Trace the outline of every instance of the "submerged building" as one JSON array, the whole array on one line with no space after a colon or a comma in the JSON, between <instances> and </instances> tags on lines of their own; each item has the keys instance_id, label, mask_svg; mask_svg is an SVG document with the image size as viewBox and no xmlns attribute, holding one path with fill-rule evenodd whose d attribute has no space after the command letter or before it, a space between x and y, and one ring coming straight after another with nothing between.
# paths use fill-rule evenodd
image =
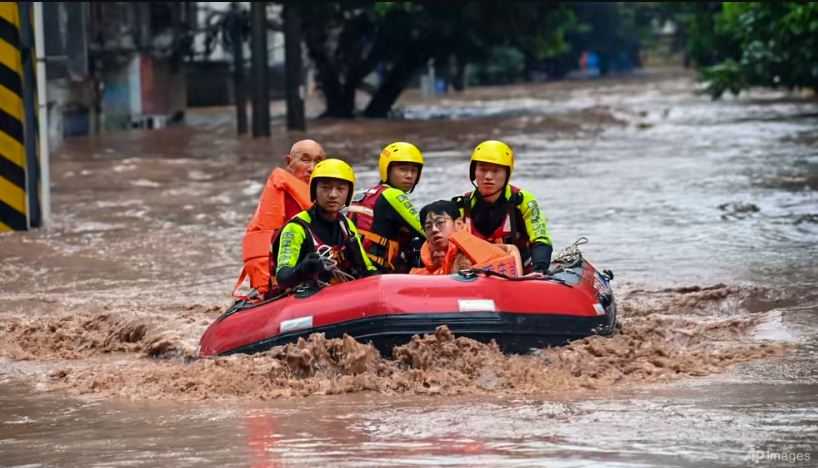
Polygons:
<instances>
[{"instance_id":1,"label":"submerged building","mask_svg":"<svg viewBox=\"0 0 818 468\"><path fill-rule=\"evenodd\" d=\"M135 128L158 128L184 119L185 109L190 106L235 104L235 89L232 81L233 51L224 44L226 14L233 12L249 12L250 2L44 2L50 129L50 140L56 145L64 136L85 135ZM267 35L271 98L283 97L284 39L280 27L281 5L270 4L268 8L269 28ZM243 46L245 75L249 79L250 49L248 36Z\"/></svg>"},{"instance_id":2,"label":"submerged building","mask_svg":"<svg viewBox=\"0 0 818 468\"><path fill-rule=\"evenodd\" d=\"M186 104L186 91L184 63L195 26L195 4L175 2L45 2L44 6L50 126L49 133L53 141L65 136L90 134L121 129L161 126L183 117Z\"/></svg>"}]
</instances>

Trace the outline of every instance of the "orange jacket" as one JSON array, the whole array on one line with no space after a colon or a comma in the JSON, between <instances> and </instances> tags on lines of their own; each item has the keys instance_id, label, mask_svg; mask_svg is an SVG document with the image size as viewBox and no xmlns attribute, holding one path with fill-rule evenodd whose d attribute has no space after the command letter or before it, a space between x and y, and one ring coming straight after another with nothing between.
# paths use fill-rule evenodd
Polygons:
<instances>
[{"instance_id":1,"label":"orange jacket","mask_svg":"<svg viewBox=\"0 0 818 468\"><path fill-rule=\"evenodd\" d=\"M448 249L441 265L436 268L433 263L428 241L421 246L421 257L424 267L413 268L409 274L444 275L453 273L456 258L460 254L465 255L471 263L471 268L483 268L513 276L518 276L522 271L519 254L500 245L493 244L465 231L456 231L450 236Z\"/></svg>"},{"instance_id":2,"label":"orange jacket","mask_svg":"<svg viewBox=\"0 0 818 468\"><path fill-rule=\"evenodd\" d=\"M241 297L238 290L245 278L249 275L251 287L257 290L262 296L269 291L271 283L271 270L270 247L272 239L291 217L312 205L309 194L309 186L284 169L276 168L271 173L262 192L256 211L247 226L242 247L244 265L233 292L234 297Z\"/></svg>"}]
</instances>

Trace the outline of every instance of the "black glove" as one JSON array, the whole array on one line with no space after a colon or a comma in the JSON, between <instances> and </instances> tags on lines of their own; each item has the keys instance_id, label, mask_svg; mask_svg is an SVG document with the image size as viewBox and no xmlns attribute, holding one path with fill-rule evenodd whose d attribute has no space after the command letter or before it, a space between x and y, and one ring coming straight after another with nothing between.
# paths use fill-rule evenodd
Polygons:
<instances>
[{"instance_id":1,"label":"black glove","mask_svg":"<svg viewBox=\"0 0 818 468\"><path fill-rule=\"evenodd\" d=\"M405 259L407 264L412 267L422 267L423 265L421 258L421 249L425 239L421 237L413 237L410 242L410 247Z\"/></svg>"},{"instance_id":2,"label":"black glove","mask_svg":"<svg viewBox=\"0 0 818 468\"><path fill-rule=\"evenodd\" d=\"M313 279L318 275L326 271L326 269L323 262L316 252L312 252L294 267L283 267L279 269L276 274L276 279L278 286L285 289L293 287L300 283Z\"/></svg>"},{"instance_id":3,"label":"black glove","mask_svg":"<svg viewBox=\"0 0 818 468\"><path fill-rule=\"evenodd\" d=\"M553 249L552 245L538 244L540 243L531 245L531 256L533 267L533 271L545 274L549 271L551 256Z\"/></svg>"},{"instance_id":4,"label":"black glove","mask_svg":"<svg viewBox=\"0 0 818 468\"><path fill-rule=\"evenodd\" d=\"M297 267L299 275L305 278L310 278L316 275L327 271L325 266L319 255L314 252L312 252L307 255Z\"/></svg>"}]
</instances>

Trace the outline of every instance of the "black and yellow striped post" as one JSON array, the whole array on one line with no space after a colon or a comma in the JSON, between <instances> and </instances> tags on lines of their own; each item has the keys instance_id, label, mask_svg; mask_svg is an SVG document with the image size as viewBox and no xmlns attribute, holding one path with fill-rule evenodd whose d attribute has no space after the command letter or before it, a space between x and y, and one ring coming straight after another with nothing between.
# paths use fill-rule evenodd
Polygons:
<instances>
[{"instance_id":1,"label":"black and yellow striped post","mask_svg":"<svg viewBox=\"0 0 818 468\"><path fill-rule=\"evenodd\" d=\"M31 206L37 203L36 184L32 184L29 161L33 161L36 167L36 155L31 154L34 150L33 142L29 142L27 153L26 135L33 139L32 116L27 114L26 109L33 113L33 103L27 106L24 101L24 90L29 96L32 83L25 83L24 77L32 81L31 73L24 73L24 62L31 59L23 61L23 55L30 53L30 49L23 50L21 40L21 2L0 2L0 232L12 230L24 230L32 227Z\"/></svg>"}]
</instances>

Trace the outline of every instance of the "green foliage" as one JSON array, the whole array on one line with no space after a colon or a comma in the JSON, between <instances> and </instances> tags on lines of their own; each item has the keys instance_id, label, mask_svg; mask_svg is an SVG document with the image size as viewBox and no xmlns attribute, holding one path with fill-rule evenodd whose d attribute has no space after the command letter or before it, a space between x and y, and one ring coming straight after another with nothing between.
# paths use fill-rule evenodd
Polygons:
<instances>
[{"instance_id":1,"label":"green foliage","mask_svg":"<svg viewBox=\"0 0 818 468\"><path fill-rule=\"evenodd\" d=\"M366 76L377 69L382 79L364 113L372 117L385 115L402 90L432 58L440 67L455 57L458 64L500 61L507 66L503 71L493 70L505 79L512 79L511 75L523 75L518 56L540 58L555 56L569 49L563 35L575 25L571 10L557 4L545 3L517 3L512 9L506 1L458 2L307 2L303 4L304 36L308 51L317 71L317 77L327 102L326 116L349 117L355 115L354 94Z\"/></svg>"},{"instance_id":2,"label":"green foliage","mask_svg":"<svg viewBox=\"0 0 818 468\"><path fill-rule=\"evenodd\" d=\"M724 4L715 21L718 33L726 35L737 44L740 51L736 57L723 57L721 63L702 69L702 77L707 83L707 90L715 100L728 91L735 95L752 86L761 86L774 88L783 87L789 89L804 87L818 89L818 4L805 2L735 3L730 2Z\"/></svg>"},{"instance_id":3,"label":"green foliage","mask_svg":"<svg viewBox=\"0 0 818 468\"><path fill-rule=\"evenodd\" d=\"M740 44L731 32L731 28L725 18L717 13L721 10L721 4L717 2L692 4L693 14L689 17L687 46L690 60L695 65L701 67L716 65L724 60L738 60L741 53Z\"/></svg>"},{"instance_id":4,"label":"green foliage","mask_svg":"<svg viewBox=\"0 0 818 468\"><path fill-rule=\"evenodd\" d=\"M639 64L638 55L642 45L653 33L653 19L658 13L658 5L650 3L613 2L578 2L569 4L575 16L578 26L565 35L570 45L570 60L564 63L573 68L583 51L594 51L599 55L601 72L605 73L620 69L628 69Z\"/></svg>"},{"instance_id":5,"label":"green foliage","mask_svg":"<svg viewBox=\"0 0 818 468\"><path fill-rule=\"evenodd\" d=\"M655 5L653 9L653 17L656 25L660 26L669 21L675 26L676 31L672 39L671 52L684 52L686 64L690 63L698 67L711 66L729 58L738 59L740 52L737 41L727 31L720 13L722 9L722 2L663 2Z\"/></svg>"},{"instance_id":6,"label":"green foliage","mask_svg":"<svg viewBox=\"0 0 818 468\"><path fill-rule=\"evenodd\" d=\"M570 51L571 47L566 40L566 34L572 32L578 28L576 16L570 8L544 8L538 5L519 4L517 8L512 8L518 17L511 20L510 24L515 30L511 32L500 33L511 38L510 44L520 50L524 55L540 60L555 57Z\"/></svg>"},{"instance_id":7,"label":"green foliage","mask_svg":"<svg viewBox=\"0 0 818 468\"><path fill-rule=\"evenodd\" d=\"M439 77L449 78L457 89L462 82L466 63L474 66L473 82L480 84L514 82L535 75L559 78L576 67L581 53L589 49L599 54L601 72L625 70L640 66L640 51L643 44L654 36L657 16L685 13L696 19L695 9L677 11L666 3L610 2L514 2L495 0L460 2L379 2L357 0L345 2L301 2L304 38L317 72L316 76L327 102L326 116L351 117L360 112L355 107L355 93L367 76L378 73L377 87L372 90L372 98L362 114L372 117L384 116L406 86L433 60ZM702 43L701 49L709 48L708 43Z\"/></svg>"},{"instance_id":8,"label":"green foliage","mask_svg":"<svg viewBox=\"0 0 818 468\"><path fill-rule=\"evenodd\" d=\"M708 86L709 90L720 89L719 96L725 91L729 91L735 95L739 94L741 90L749 86L745 78L742 73L740 64L731 58L724 61L724 62L702 69L702 79L708 82Z\"/></svg>"}]
</instances>

